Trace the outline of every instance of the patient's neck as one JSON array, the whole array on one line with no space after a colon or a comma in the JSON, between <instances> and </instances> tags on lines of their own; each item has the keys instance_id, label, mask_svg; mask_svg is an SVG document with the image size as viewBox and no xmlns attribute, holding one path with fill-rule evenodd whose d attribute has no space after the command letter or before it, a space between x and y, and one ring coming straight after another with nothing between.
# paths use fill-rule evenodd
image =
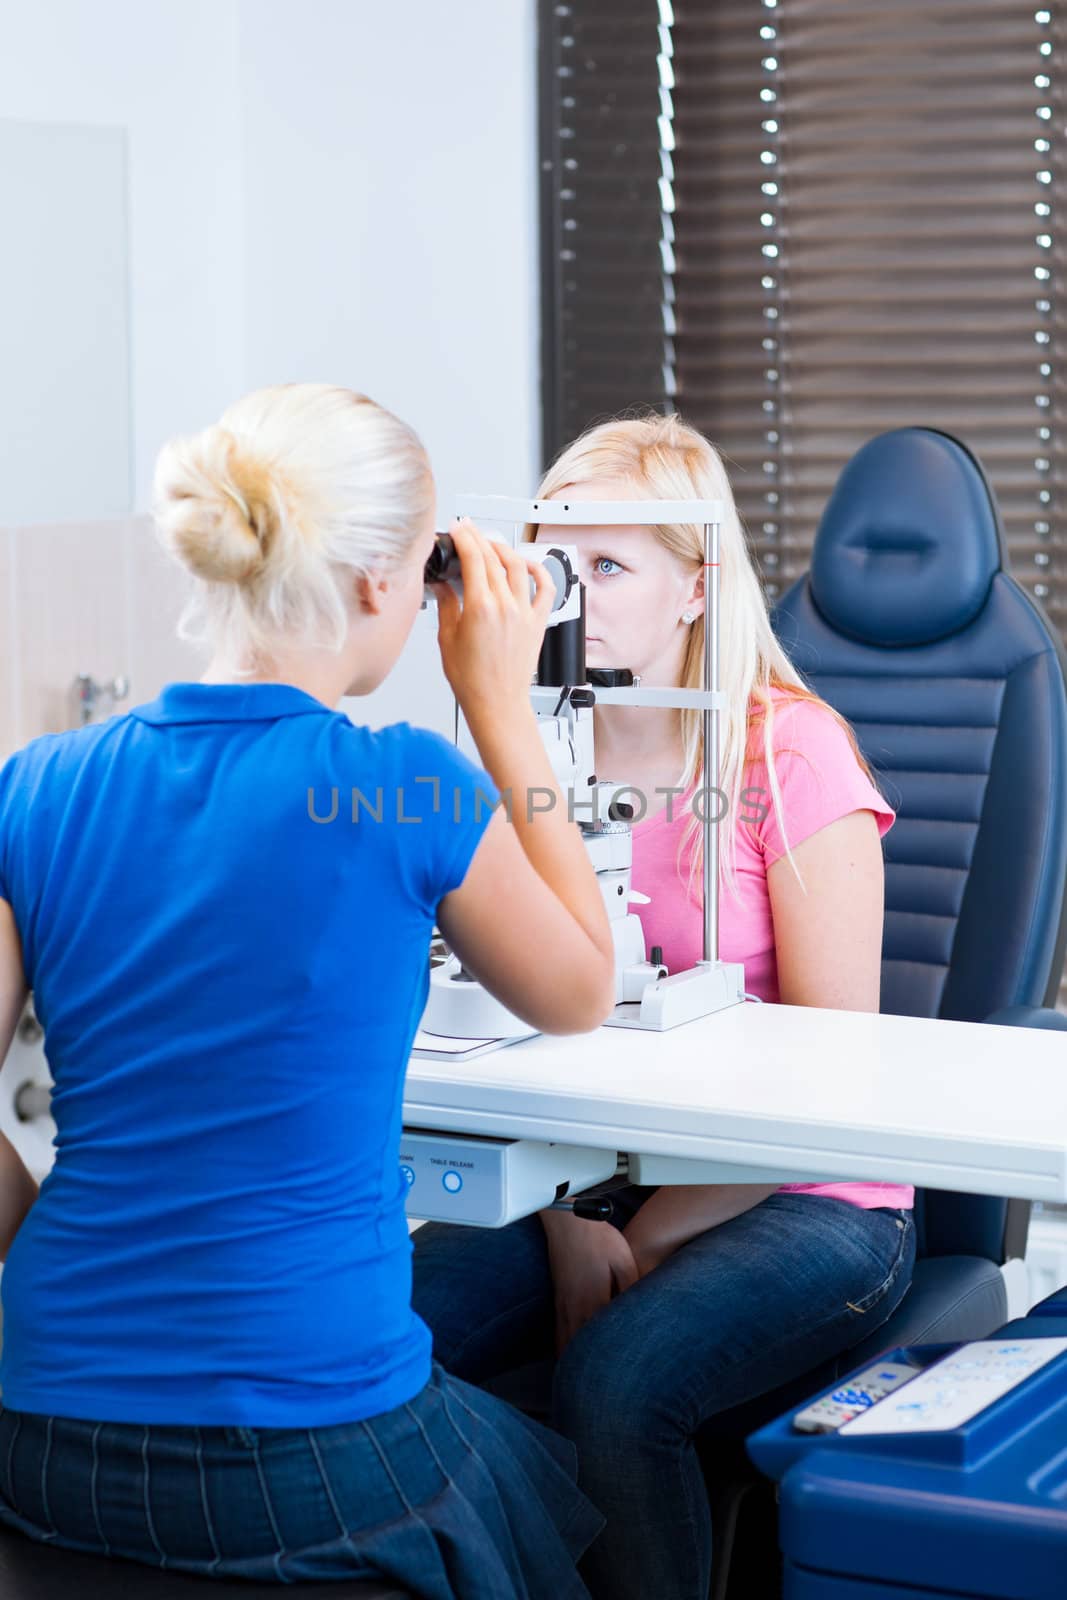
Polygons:
<instances>
[{"instance_id":1,"label":"patient's neck","mask_svg":"<svg viewBox=\"0 0 1067 1600\"><path fill-rule=\"evenodd\" d=\"M613 706L596 708L594 715L594 752L598 778L603 780L635 785L646 794L649 815L662 808L664 800L655 796L655 788L672 786L678 783L684 759L680 711Z\"/></svg>"}]
</instances>

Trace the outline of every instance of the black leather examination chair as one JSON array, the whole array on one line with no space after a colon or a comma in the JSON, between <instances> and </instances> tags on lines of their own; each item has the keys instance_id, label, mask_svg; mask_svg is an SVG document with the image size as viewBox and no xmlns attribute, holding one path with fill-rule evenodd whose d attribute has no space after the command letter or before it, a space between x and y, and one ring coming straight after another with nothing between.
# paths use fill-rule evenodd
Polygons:
<instances>
[{"instance_id":1,"label":"black leather examination chair","mask_svg":"<svg viewBox=\"0 0 1067 1600\"><path fill-rule=\"evenodd\" d=\"M894 1014L1067 1030L1067 1016L1054 1012L1067 932L1067 669L1062 640L1039 604L1006 570L1004 538L996 501L979 461L958 439L928 428L907 428L877 436L861 448L842 473L817 530L810 571L785 593L771 618L778 638L807 683L849 720L878 783L899 815L883 842L886 884L881 1011ZM1025 1255L1029 1202L920 1189L916 1198L918 1257L912 1286L892 1318L835 1362L720 1418L709 1428L705 1458L717 1526L714 1600L774 1593L751 1569L767 1552L771 1491L745 1463L740 1442L748 1432L891 1346L985 1338L1007 1319L1002 1262Z\"/></svg>"}]
</instances>

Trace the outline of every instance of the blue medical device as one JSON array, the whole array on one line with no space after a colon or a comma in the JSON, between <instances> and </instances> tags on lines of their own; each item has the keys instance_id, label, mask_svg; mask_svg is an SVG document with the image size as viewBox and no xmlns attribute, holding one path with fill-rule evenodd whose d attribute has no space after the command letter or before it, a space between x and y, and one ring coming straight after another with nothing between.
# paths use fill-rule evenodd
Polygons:
<instances>
[{"instance_id":1,"label":"blue medical device","mask_svg":"<svg viewBox=\"0 0 1067 1600\"><path fill-rule=\"evenodd\" d=\"M984 1341L887 1351L886 1361L916 1363L920 1372L830 1435L798 1432L795 1409L748 1438L748 1451L758 1468L779 1484L784 1600L1063 1600L1067 1593L1067 1287Z\"/></svg>"},{"instance_id":2,"label":"blue medical device","mask_svg":"<svg viewBox=\"0 0 1067 1600\"><path fill-rule=\"evenodd\" d=\"M1028 1317L1057 1317L1067 1321L1067 1286L1056 1291L1031 1309Z\"/></svg>"}]
</instances>

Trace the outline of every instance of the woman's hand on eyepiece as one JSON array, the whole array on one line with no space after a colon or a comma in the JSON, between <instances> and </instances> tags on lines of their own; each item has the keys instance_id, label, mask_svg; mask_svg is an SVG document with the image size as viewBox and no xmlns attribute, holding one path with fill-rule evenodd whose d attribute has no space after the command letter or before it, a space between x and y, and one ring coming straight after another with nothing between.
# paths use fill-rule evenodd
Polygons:
<instances>
[{"instance_id":1,"label":"woman's hand on eyepiece","mask_svg":"<svg viewBox=\"0 0 1067 1600\"><path fill-rule=\"evenodd\" d=\"M469 723L483 714L507 715L513 712L517 702L526 702L555 594L555 585L543 565L498 541L489 539L467 518L449 527L461 563L463 604L447 584L438 585L438 639L445 675Z\"/></svg>"}]
</instances>

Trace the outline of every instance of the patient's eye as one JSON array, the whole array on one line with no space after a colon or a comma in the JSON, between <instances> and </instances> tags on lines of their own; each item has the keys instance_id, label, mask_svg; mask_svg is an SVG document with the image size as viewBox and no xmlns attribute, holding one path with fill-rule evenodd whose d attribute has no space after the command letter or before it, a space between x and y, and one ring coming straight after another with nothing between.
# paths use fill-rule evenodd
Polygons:
<instances>
[{"instance_id":1,"label":"patient's eye","mask_svg":"<svg viewBox=\"0 0 1067 1600\"><path fill-rule=\"evenodd\" d=\"M605 556L600 556L595 559L593 565L594 571L604 576L613 576L617 572L625 570L620 563L609 557ZM615 568L615 572L603 571L605 567Z\"/></svg>"}]
</instances>

